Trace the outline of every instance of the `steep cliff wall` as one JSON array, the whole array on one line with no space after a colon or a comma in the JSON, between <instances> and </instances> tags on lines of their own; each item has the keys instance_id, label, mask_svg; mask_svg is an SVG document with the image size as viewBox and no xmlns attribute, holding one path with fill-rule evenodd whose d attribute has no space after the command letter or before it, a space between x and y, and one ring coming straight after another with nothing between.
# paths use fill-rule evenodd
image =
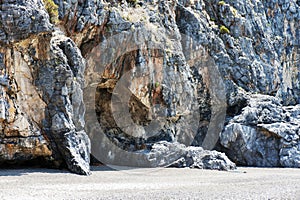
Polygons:
<instances>
[{"instance_id":1,"label":"steep cliff wall","mask_svg":"<svg viewBox=\"0 0 300 200\"><path fill-rule=\"evenodd\" d=\"M54 32L54 27L49 21L49 17L41 1L1 1L1 21L0 25L1 35L1 146L1 161L23 161L40 158L44 158L51 165L60 166L66 163L69 169L78 173L85 174L89 173L89 150L90 146L88 138L84 131L84 110L82 98L83 75L85 67L85 62L74 42L59 32Z\"/></svg>"},{"instance_id":2,"label":"steep cliff wall","mask_svg":"<svg viewBox=\"0 0 300 200\"><path fill-rule=\"evenodd\" d=\"M70 170L82 174L89 174L90 137L94 154L108 162L115 160L129 157L106 154L104 146L112 144L126 152L152 152L145 159L152 162L150 166L160 166L165 154L169 160L162 162L168 165L216 168L229 168L234 166L219 154L206 152L204 157L202 149L183 148L176 142L223 151L236 163L244 165L300 167L300 106L300 24L300 1L282 0L196 1L128 1L80 0L68 1L53 0L58 6L59 21L55 19L55 7L49 10L41 0L24 1L2 0L0 4L0 52L1 84L0 119L1 124L0 143L0 162L31 160L42 157L52 166L66 165ZM224 166L208 166L206 160L223 159ZM110 143L103 143L104 138L97 138L100 131ZM150 160L153 155L157 157L156 161Z\"/></svg>"}]
</instances>

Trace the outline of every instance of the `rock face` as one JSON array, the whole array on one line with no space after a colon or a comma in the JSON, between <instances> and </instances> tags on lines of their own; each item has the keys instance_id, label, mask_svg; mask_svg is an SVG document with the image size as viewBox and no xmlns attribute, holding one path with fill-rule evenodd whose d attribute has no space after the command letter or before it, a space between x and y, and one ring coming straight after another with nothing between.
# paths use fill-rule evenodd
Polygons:
<instances>
[{"instance_id":1,"label":"rock face","mask_svg":"<svg viewBox=\"0 0 300 200\"><path fill-rule=\"evenodd\" d=\"M22 161L42 157L52 165L59 166L66 164L71 171L82 174L89 174L89 159L90 145L89 140L84 131L84 108L82 96L85 62L74 42L59 32L54 32L47 13L41 1L1 1L1 29L3 37L1 37L1 117L1 161Z\"/></svg>"},{"instance_id":2,"label":"rock face","mask_svg":"<svg viewBox=\"0 0 300 200\"><path fill-rule=\"evenodd\" d=\"M283 106L278 98L265 95L253 95L249 100L248 106L243 109L241 114L232 118L221 134L220 139L221 144L227 149L226 152L231 158L239 164L249 166L272 166L295 167L300 167L299 136L299 106Z\"/></svg>"},{"instance_id":3,"label":"rock face","mask_svg":"<svg viewBox=\"0 0 300 200\"><path fill-rule=\"evenodd\" d=\"M55 24L50 23L49 14L42 1L4 0L0 2L0 128L0 162L25 161L43 157L51 166L67 166L71 171L82 174L89 174L90 137L92 145L92 150L112 160L118 158L106 147L112 144L123 151L140 154L152 167L165 165L218 169L231 169L235 166L221 153L204 150L199 147L183 147L178 143L223 151L236 163L242 165L300 167L300 132L299 128L300 108L300 5L299 1L282 0L264 1L241 0L237 1L199 0L158 1L154 0L141 1L117 0L111 1L99 0L73 1L53 0L58 6L59 21ZM162 154L171 159L163 161ZM152 155L161 161L153 162ZM112 143L104 143L104 137ZM173 153L179 157L172 158Z\"/></svg>"},{"instance_id":4,"label":"rock face","mask_svg":"<svg viewBox=\"0 0 300 200\"><path fill-rule=\"evenodd\" d=\"M41 124L44 117L45 109L47 105L41 98L40 93L32 83L35 79L32 73L32 69L29 65L30 62L26 54L22 54L22 44L26 44L26 38L33 34L37 34L36 39L42 40L46 32L51 32L52 26L47 19L47 13L39 7L43 7L41 2L37 3L34 1L24 1L22 6L16 2L5 1L1 1L0 14L1 12L0 35L0 41L1 45L0 52L1 80L1 153L1 161L19 161L43 157L50 157L52 153L47 140L44 136ZM46 51L47 44L39 44L36 40L35 45L41 46L40 51ZM37 52L37 57L42 56L43 52Z\"/></svg>"}]
</instances>

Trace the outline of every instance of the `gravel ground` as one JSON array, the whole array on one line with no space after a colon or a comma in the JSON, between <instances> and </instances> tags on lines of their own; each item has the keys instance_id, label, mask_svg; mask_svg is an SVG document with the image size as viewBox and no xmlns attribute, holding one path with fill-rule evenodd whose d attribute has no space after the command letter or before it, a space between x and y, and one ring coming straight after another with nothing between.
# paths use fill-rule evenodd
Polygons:
<instances>
[{"instance_id":1,"label":"gravel ground","mask_svg":"<svg viewBox=\"0 0 300 200\"><path fill-rule=\"evenodd\" d=\"M16 200L23 199L115 199L136 199L140 200L145 199L295 199L300 200L300 169L274 168L238 168L238 170L229 172L193 169L177 169L173 168L161 169L142 169L114 170L104 166L100 167L93 167L92 175L86 177L73 174L66 171L43 169L0 169L0 199L12 199Z\"/></svg>"}]
</instances>

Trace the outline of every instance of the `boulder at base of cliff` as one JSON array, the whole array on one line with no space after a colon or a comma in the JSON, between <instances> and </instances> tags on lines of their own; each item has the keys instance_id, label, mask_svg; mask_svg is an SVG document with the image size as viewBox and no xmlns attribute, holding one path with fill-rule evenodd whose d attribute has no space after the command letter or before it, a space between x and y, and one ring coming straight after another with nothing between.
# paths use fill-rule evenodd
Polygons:
<instances>
[{"instance_id":1,"label":"boulder at base of cliff","mask_svg":"<svg viewBox=\"0 0 300 200\"><path fill-rule=\"evenodd\" d=\"M220 135L220 142L229 158L241 165L253 166L272 167L278 166L289 167L300 167L300 132L299 128L300 120L300 106L283 106L278 98L265 95L252 95L247 106L243 109L241 114L234 117L225 128L223 132Z\"/></svg>"}]
</instances>

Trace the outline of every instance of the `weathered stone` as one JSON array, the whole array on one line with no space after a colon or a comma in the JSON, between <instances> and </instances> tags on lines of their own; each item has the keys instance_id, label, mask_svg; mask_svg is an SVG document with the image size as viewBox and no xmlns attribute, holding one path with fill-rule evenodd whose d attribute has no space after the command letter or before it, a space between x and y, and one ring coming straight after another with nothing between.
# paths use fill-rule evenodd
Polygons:
<instances>
[{"instance_id":1,"label":"weathered stone","mask_svg":"<svg viewBox=\"0 0 300 200\"><path fill-rule=\"evenodd\" d=\"M128 152L141 152L147 164L149 160L146 155L152 155L153 166L163 166L170 162L175 162L178 156L177 165L202 168L223 169L230 169L234 166L222 154L203 150L199 147L182 147L177 142L187 145L205 146L210 135L220 135L220 144L217 149L226 152L229 158L241 165L299 167L300 137L299 125L300 111L300 49L300 9L298 1L259 1L243 0L235 1L203 0L191 1L187 0L171 1L77 1L53 0L59 7L60 22L53 26L49 21L49 16L41 1L2 0L0 6L0 161L13 160L28 160L42 157L55 161L53 165L67 165L70 170L82 174L88 174L90 146L84 127L93 127L99 121L105 135L117 147ZM88 113L96 112L96 121L89 116L84 117L85 105ZM116 87L120 94L130 94L130 98L126 99L116 96ZM155 66L157 76L152 74L151 63ZM157 152L164 152L168 155L165 159ZM122 82L128 73L130 81ZM228 105L227 114L224 109L225 101ZM211 147L217 141L209 141ZM115 94L115 102L110 103ZM101 143L93 141L94 146ZM226 113L225 128L223 123ZM153 76L146 78L149 73ZM93 60L96 56L100 60ZM145 137L145 133L152 133Z\"/></svg>"},{"instance_id":2,"label":"weathered stone","mask_svg":"<svg viewBox=\"0 0 300 200\"><path fill-rule=\"evenodd\" d=\"M8 160L24 161L42 157L48 160L50 164L58 167L66 164L71 171L81 174L89 174L89 160L90 146L89 139L83 130L84 126L84 109L82 97L83 78L83 74L85 67L85 62L79 50L69 38L60 35L60 33L52 34L38 34L35 39L29 38L17 43L13 48L6 46L1 49L4 56L4 74L1 85L2 94L1 109L1 138L2 149L0 162ZM5 154L6 151L4 147L10 148L9 158ZM16 141L20 139L20 143Z\"/></svg>"},{"instance_id":3,"label":"weathered stone","mask_svg":"<svg viewBox=\"0 0 300 200\"><path fill-rule=\"evenodd\" d=\"M116 164L119 159L120 162L122 159L125 166L138 167L186 167L203 169L226 170L232 170L236 168L235 164L229 160L225 154L215 151L204 150L203 148L199 147L186 147L185 145L175 142L160 141L151 146L151 150L143 150L135 152L135 157L118 158L119 155L110 155L111 157L110 161L107 160L109 164ZM117 161L113 161L114 158ZM123 163L117 163L121 165ZM135 160L129 160L134 159Z\"/></svg>"},{"instance_id":4,"label":"weathered stone","mask_svg":"<svg viewBox=\"0 0 300 200\"><path fill-rule=\"evenodd\" d=\"M233 162L229 160L225 154L216 151L212 151L204 150L203 148L199 147L194 147L190 146L192 147L187 147L185 150L186 153L180 158L169 166L174 167L186 167L204 169L225 170L232 170L236 168L236 166Z\"/></svg>"},{"instance_id":5,"label":"weathered stone","mask_svg":"<svg viewBox=\"0 0 300 200\"><path fill-rule=\"evenodd\" d=\"M36 1L32 0L13 1L9 0L2 0L0 6L0 13L1 17L0 26L0 42L6 44L24 39L32 35L37 34L43 32L50 32L53 28L49 21L49 17L45 9L41 0Z\"/></svg>"},{"instance_id":6,"label":"weathered stone","mask_svg":"<svg viewBox=\"0 0 300 200\"><path fill-rule=\"evenodd\" d=\"M243 110L241 114L234 117L225 128L220 137L220 141L225 151L229 157L238 164L256 166L274 166L295 167L299 167L299 106L286 107L281 104L278 98L264 95L252 95L248 104Z\"/></svg>"},{"instance_id":7,"label":"weathered stone","mask_svg":"<svg viewBox=\"0 0 300 200\"><path fill-rule=\"evenodd\" d=\"M61 35L61 32L55 32L50 42L51 50L50 60L48 61L46 66L39 66L42 68L47 67L51 76L47 73L41 73L37 72L38 81L36 86L40 88L43 92L43 100L47 103L45 120L43 126L52 144L52 147L56 153L61 154L62 157L71 171L81 174L89 175L89 165L90 143L89 139L84 131L84 109L82 92L83 82L83 74L85 67L85 62L79 50L71 39Z\"/></svg>"}]
</instances>

